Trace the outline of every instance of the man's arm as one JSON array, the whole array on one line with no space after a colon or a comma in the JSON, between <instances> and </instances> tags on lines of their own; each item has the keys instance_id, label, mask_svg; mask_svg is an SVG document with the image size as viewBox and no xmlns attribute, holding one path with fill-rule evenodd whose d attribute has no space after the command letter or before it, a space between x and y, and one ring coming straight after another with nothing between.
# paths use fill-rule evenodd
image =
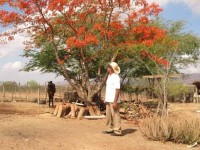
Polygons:
<instances>
[{"instance_id":1,"label":"man's arm","mask_svg":"<svg viewBox=\"0 0 200 150\"><path fill-rule=\"evenodd\" d=\"M115 97L113 105L113 108L116 109L117 108L117 104L120 93L120 89L116 89Z\"/></svg>"}]
</instances>

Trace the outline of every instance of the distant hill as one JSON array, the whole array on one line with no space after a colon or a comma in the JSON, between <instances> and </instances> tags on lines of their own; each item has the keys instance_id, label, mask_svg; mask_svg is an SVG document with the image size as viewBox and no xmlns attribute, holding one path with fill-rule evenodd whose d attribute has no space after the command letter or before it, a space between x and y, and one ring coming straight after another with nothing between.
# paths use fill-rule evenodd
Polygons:
<instances>
[{"instance_id":1,"label":"distant hill","mask_svg":"<svg viewBox=\"0 0 200 150\"><path fill-rule=\"evenodd\" d=\"M183 80L186 84L191 84L196 81L200 81L200 73L196 73L194 74L188 74L184 75Z\"/></svg>"}]
</instances>

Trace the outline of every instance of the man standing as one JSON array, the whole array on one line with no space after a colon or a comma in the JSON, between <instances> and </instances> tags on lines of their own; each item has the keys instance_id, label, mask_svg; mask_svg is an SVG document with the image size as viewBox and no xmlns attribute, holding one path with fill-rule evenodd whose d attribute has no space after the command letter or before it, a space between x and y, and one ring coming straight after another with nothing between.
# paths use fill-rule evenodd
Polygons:
<instances>
[{"instance_id":1,"label":"man standing","mask_svg":"<svg viewBox=\"0 0 200 150\"><path fill-rule=\"evenodd\" d=\"M106 82L106 92L105 96L106 110L106 120L107 118L106 125L107 130L103 133L111 134L115 136L119 136L122 134L121 131L121 120L119 110L119 105L120 99L119 101L120 89L120 78L118 74L120 73L120 69L117 63L113 62L110 62L107 68L107 72L109 73L108 78Z\"/></svg>"},{"instance_id":2,"label":"man standing","mask_svg":"<svg viewBox=\"0 0 200 150\"><path fill-rule=\"evenodd\" d=\"M53 103L54 95L56 91L55 84L51 81L49 81L48 84L47 93L48 91L49 103L49 108L51 105L50 106L51 103L52 101L52 108L54 106Z\"/></svg>"}]
</instances>

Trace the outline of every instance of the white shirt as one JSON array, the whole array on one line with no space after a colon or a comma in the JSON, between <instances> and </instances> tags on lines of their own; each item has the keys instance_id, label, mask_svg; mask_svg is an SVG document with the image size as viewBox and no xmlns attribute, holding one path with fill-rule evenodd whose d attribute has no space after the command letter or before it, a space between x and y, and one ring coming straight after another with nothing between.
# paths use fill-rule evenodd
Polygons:
<instances>
[{"instance_id":1,"label":"white shirt","mask_svg":"<svg viewBox=\"0 0 200 150\"><path fill-rule=\"evenodd\" d=\"M106 89L105 98L105 102L113 103L115 98L116 90L116 89L120 89L120 78L118 74L112 73L112 74L108 76L108 78L106 82ZM118 99L118 102L120 102L120 99Z\"/></svg>"}]
</instances>

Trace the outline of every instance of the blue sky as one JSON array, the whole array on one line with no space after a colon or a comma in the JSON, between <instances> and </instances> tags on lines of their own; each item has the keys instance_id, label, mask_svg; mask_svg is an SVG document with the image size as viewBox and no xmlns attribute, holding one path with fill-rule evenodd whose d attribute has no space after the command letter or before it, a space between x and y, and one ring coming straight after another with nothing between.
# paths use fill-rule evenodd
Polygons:
<instances>
[{"instance_id":1,"label":"blue sky","mask_svg":"<svg viewBox=\"0 0 200 150\"><path fill-rule=\"evenodd\" d=\"M166 5L164 6L162 6L164 10L163 11L160 15L164 18L171 20L184 20L186 23L186 29L187 31L191 31L196 34L200 35L200 5L200 1L198 0L199 2L199 12L193 12L191 7L187 6L187 4L182 2L178 2L174 3L170 2ZM191 1L193 0L189 0Z\"/></svg>"},{"instance_id":2,"label":"blue sky","mask_svg":"<svg viewBox=\"0 0 200 150\"><path fill-rule=\"evenodd\" d=\"M159 4L163 9L163 11L160 15L161 17L166 19L169 20L181 20L185 21L186 25L185 26L185 31L194 33L195 34L199 36L200 36L200 0L146 0L150 2L155 2ZM181 70L183 74L184 73L188 73L186 74L195 73L200 73L200 62L199 62L195 65L193 65Z\"/></svg>"},{"instance_id":3,"label":"blue sky","mask_svg":"<svg viewBox=\"0 0 200 150\"><path fill-rule=\"evenodd\" d=\"M32 72L26 73L28 72L19 72L19 68L20 70L28 60L25 59L19 56L23 51L23 44L22 44L25 39L26 38L22 35L16 35L15 40L5 45L0 45L0 81L15 81L24 83L30 80L36 80L36 81L41 83L42 84L46 81L52 80L56 82L62 82L64 81L63 77L57 77L53 74L42 74L38 71ZM155 2L159 4L164 9L162 13L160 15L161 17L167 20L182 20L186 21L186 26L185 30L189 32L191 31L192 32L200 36L200 0L146 0L150 2ZM197 64L197 66L191 66L184 71L186 73L200 73L200 65ZM0 27L0 32L5 31L6 29Z\"/></svg>"}]
</instances>

